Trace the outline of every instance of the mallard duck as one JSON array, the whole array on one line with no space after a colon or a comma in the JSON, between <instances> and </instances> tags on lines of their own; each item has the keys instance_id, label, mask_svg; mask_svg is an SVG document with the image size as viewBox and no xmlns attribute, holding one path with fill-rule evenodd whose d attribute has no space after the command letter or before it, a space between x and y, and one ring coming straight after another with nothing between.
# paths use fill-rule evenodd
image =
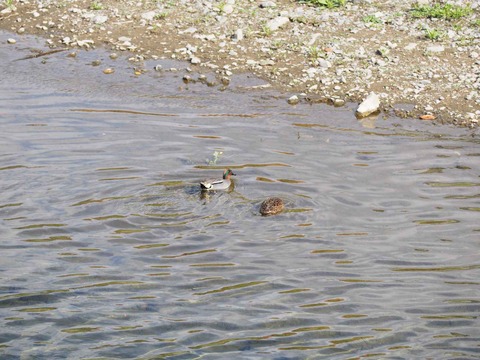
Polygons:
<instances>
[{"instance_id":1,"label":"mallard duck","mask_svg":"<svg viewBox=\"0 0 480 360\"><path fill-rule=\"evenodd\" d=\"M283 211L284 207L284 202L281 198L275 197L271 197L263 201L260 207L260 213L265 216L278 214L279 213Z\"/></svg>"},{"instance_id":2,"label":"mallard duck","mask_svg":"<svg viewBox=\"0 0 480 360\"><path fill-rule=\"evenodd\" d=\"M224 171L222 179L207 179L203 181L200 182L200 183L202 190L225 190L229 189L232 183L230 179L231 176L235 176L236 174L230 169L228 169Z\"/></svg>"}]
</instances>

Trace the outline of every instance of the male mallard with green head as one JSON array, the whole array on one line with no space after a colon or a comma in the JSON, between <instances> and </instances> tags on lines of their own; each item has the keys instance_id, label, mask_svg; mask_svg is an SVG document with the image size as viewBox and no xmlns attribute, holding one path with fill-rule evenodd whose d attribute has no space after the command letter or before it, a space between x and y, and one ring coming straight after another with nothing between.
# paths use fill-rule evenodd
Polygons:
<instances>
[{"instance_id":1,"label":"male mallard with green head","mask_svg":"<svg viewBox=\"0 0 480 360\"><path fill-rule=\"evenodd\" d=\"M201 188L203 190L225 190L229 189L232 183L230 179L231 176L235 176L236 174L230 169L228 169L224 171L222 179L207 179L203 181L200 182Z\"/></svg>"}]
</instances>

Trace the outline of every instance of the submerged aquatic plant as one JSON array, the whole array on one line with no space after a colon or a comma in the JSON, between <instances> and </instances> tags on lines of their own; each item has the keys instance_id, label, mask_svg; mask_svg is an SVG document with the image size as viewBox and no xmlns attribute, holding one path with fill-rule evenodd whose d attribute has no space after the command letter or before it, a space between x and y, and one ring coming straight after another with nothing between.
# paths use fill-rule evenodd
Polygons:
<instances>
[{"instance_id":1,"label":"submerged aquatic plant","mask_svg":"<svg viewBox=\"0 0 480 360\"><path fill-rule=\"evenodd\" d=\"M223 153L224 152L220 151L215 150L212 155L212 157L208 159L207 157L206 162L209 165L216 165L217 162Z\"/></svg>"}]
</instances>

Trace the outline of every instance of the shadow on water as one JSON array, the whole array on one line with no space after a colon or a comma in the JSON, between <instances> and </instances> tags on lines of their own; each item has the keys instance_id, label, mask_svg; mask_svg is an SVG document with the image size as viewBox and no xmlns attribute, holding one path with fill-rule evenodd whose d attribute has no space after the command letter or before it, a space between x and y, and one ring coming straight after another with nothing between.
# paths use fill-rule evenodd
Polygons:
<instances>
[{"instance_id":1,"label":"shadow on water","mask_svg":"<svg viewBox=\"0 0 480 360\"><path fill-rule=\"evenodd\" d=\"M285 95L261 87L263 81L244 75L236 76L228 87L182 82L185 65L166 61L146 61L144 74L137 76L132 69L141 65L121 59L112 60L102 51L79 52L75 59L63 52L20 61L39 40L24 37L18 48L0 44L3 80L0 84L1 107L0 164L2 240L0 270L1 358L10 359L99 358L132 359L223 359L227 356L252 359L383 358L476 358L479 349L480 271L478 248L480 197L480 140L468 131L397 118L379 119L366 126L353 117L353 106L335 108L320 104L287 105ZM221 177L224 168L236 170L232 191L202 193L198 184L202 178ZM277 216L261 217L257 209L267 196L282 197L287 209ZM104 75L102 69L113 66L115 74ZM161 72L151 70L158 62L164 66ZM103 61L100 67L89 66L95 59ZM0 43L5 45L7 34L0 33Z\"/></svg>"}]
</instances>

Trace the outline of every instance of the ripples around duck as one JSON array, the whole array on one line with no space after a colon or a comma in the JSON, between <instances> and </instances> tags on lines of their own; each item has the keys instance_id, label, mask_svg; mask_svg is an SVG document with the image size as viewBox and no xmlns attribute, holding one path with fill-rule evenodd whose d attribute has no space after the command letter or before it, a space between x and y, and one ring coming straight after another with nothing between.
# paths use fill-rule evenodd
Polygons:
<instances>
[{"instance_id":1,"label":"ripples around duck","mask_svg":"<svg viewBox=\"0 0 480 360\"><path fill-rule=\"evenodd\" d=\"M6 75L0 83L2 131L0 137L1 230L0 291L0 358L5 359L226 359L340 359L365 357L383 359L466 359L479 357L479 314L480 140L467 130L433 126L413 120L377 119L375 128L364 128L353 116L352 107L334 108L319 104L290 106L285 101L288 95L247 87L261 83L244 75L233 79L228 89L181 83L184 70L133 74L133 64L121 59L111 60L102 51L82 52L73 60L61 52L44 59L12 61L26 55L20 44L17 49L2 47L1 61ZM203 178L219 176L227 166L237 172L233 191L202 194L197 182ZM257 208L267 196L282 197L287 209L277 216L261 217ZM105 76L100 68L86 65L97 59L117 71ZM156 63L146 62L146 70Z\"/></svg>"}]
</instances>

